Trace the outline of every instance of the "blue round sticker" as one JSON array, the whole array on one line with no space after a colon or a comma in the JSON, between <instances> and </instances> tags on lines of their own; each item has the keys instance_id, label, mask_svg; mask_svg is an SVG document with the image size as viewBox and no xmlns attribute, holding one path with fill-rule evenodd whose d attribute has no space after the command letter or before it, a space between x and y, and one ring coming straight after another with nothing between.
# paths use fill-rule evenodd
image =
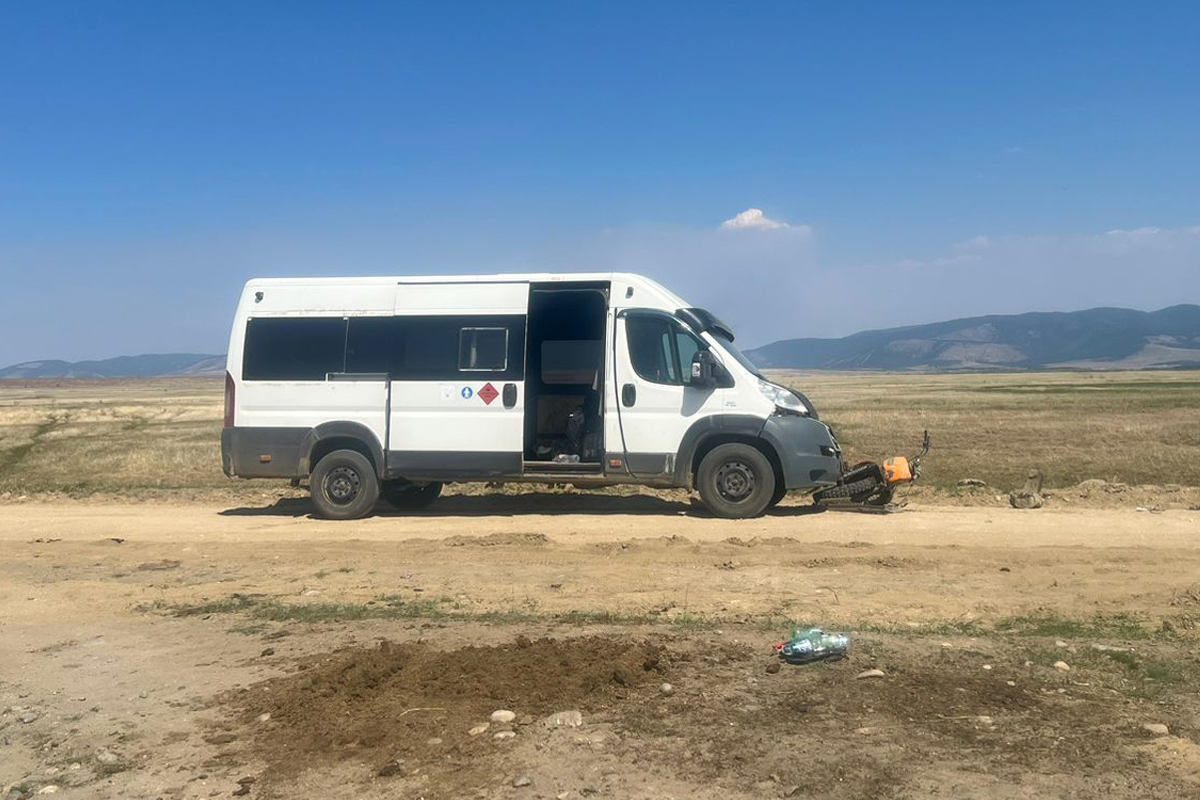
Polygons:
<instances>
[{"instance_id":1,"label":"blue round sticker","mask_svg":"<svg viewBox=\"0 0 1200 800\"><path fill-rule=\"evenodd\" d=\"M461 395L463 399L468 400L473 396L473 392L472 388L468 386L469 387L463 387L461 391Z\"/></svg>"}]
</instances>

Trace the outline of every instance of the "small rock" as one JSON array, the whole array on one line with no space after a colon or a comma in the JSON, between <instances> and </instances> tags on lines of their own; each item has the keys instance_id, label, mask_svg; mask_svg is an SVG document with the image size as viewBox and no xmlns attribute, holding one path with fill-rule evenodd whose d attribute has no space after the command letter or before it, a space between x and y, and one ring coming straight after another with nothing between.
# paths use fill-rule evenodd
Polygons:
<instances>
[{"instance_id":1,"label":"small rock","mask_svg":"<svg viewBox=\"0 0 1200 800\"><path fill-rule=\"evenodd\" d=\"M250 794L251 790L251 786L247 784L245 785L241 785L230 794L233 796L246 796Z\"/></svg>"},{"instance_id":2,"label":"small rock","mask_svg":"<svg viewBox=\"0 0 1200 800\"><path fill-rule=\"evenodd\" d=\"M987 715L980 715L975 718L977 723L982 725L989 726L995 725L994 724L993 718Z\"/></svg>"},{"instance_id":3,"label":"small rock","mask_svg":"<svg viewBox=\"0 0 1200 800\"><path fill-rule=\"evenodd\" d=\"M1009 680L1010 681L1006 681L1006 685L1010 687L1015 687L1016 685L1015 681Z\"/></svg>"},{"instance_id":4,"label":"small rock","mask_svg":"<svg viewBox=\"0 0 1200 800\"><path fill-rule=\"evenodd\" d=\"M545 723L550 727L559 728L557 727L577 728L582 726L583 722L583 718L581 712L577 710L569 710L555 713L546 718Z\"/></svg>"},{"instance_id":5,"label":"small rock","mask_svg":"<svg viewBox=\"0 0 1200 800\"><path fill-rule=\"evenodd\" d=\"M263 723L268 721L271 717L270 712L266 712L259 714L256 718L257 723Z\"/></svg>"},{"instance_id":6,"label":"small rock","mask_svg":"<svg viewBox=\"0 0 1200 800\"><path fill-rule=\"evenodd\" d=\"M493 711L490 717L491 722L499 724L511 724L516 718L516 714L509 710L505 710L504 709Z\"/></svg>"},{"instance_id":7,"label":"small rock","mask_svg":"<svg viewBox=\"0 0 1200 800\"><path fill-rule=\"evenodd\" d=\"M1055 646L1060 648L1064 648L1068 647L1068 643L1062 640L1055 640Z\"/></svg>"},{"instance_id":8,"label":"small rock","mask_svg":"<svg viewBox=\"0 0 1200 800\"><path fill-rule=\"evenodd\" d=\"M513 731L499 731L493 735L493 739L497 741L504 741L514 739L517 734Z\"/></svg>"},{"instance_id":9,"label":"small rock","mask_svg":"<svg viewBox=\"0 0 1200 800\"><path fill-rule=\"evenodd\" d=\"M119 756L111 751L106 749L101 749L96 753L95 758L99 763L111 765L119 761Z\"/></svg>"},{"instance_id":10,"label":"small rock","mask_svg":"<svg viewBox=\"0 0 1200 800\"><path fill-rule=\"evenodd\" d=\"M403 768L403 763L397 760L389 762L381 767L376 774L381 777L393 777L402 774Z\"/></svg>"},{"instance_id":11,"label":"small rock","mask_svg":"<svg viewBox=\"0 0 1200 800\"><path fill-rule=\"evenodd\" d=\"M469 729L468 734L473 737L481 734L487 731L490 727L490 723L481 723Z\"/></svg>"},{"instance_id":12,"label":"small rock","mask_svg":"<svg viewBox=\"0 0 1200 800\"><path fill-rule=\"evenodd\" d=\"M981 666L984 671L989 671L993 669L993 666L990 664L985 664Z\"/></svg>"},{"instance_id":13,"label":"small rock","mask_svg":"<svg viewBox=\"0 0 1200 800\"><path fill-rule=\"evenodd\" d=\"M521 776L514 777L512 781L512 786L517 787L517 788L530 786L532 783L532 779L525 775L519 775Z\"/></svg>"},{"instance_id":14,"label":"small rock","mask_svg":"<svg viewBox=\"0 0 1200 800\"><path fill-rule=\"evenodd\" d=\"M49 785L45 786L38 790L37 794L41 795L44 794L51 794L59 792L59 786L52 784Z\"/></svg>"},{"instance_id":15,"label":"small rock","mask_svg":"<svg viewBox=\"0 0 1200 800\"><path fill-rule=\"evenodd\" d=\"M660 687L660 693L665 696L671 696L675 692L675 688L672 684L668 683L662 683Z\"/></svg>"},{"instance_id":16,"label":"small rock","mask_svg":"<svg viewBox=\"0 0 1200 800\"><path fill-rule=\"evenodd\" d=\"M434 747L439 746L443 743L443 739L439 737L432 737L426 740L426 745Z\"/></svg>"},{"instance_id":17,"label":"small rock","mask_svg":"<svg viewBox=\"0 0 1200 800\"><path fill-rule=\"evenodd\" d=\"M859 673L856 677L856 679L864 679L885 677L886 673L880 669L870 669Z\"/></svg>"},{"instance_id":18,"label":"small rock","mask_svg":"<svg viewBox=\"0 0 1200 800\"><path fill-rule=\"evenodd\" d=\"M164 560L142 563L135 568L140 571L163 571L176 569L181 566L181 561L165 559Z\"/></svg>"},{"instance_id":19,"label":"small rock","mask_svg":"<svg viewBox=\"0 0 1200 800\"><path fill-rule=\"evenodd\" d=\"M1131 648L1125 647L1107 645L1099 643L1091 643L1091 649L1102 652L1129 652Z\"/></svg>"},{"instance_id":20,"label":"small rock","mask_svg":"<svg viewBox=\"0 0 1200 800\"><path fill-rule=\"evenodd\" d=\"M1067 672L1071 669L1069 665L1064 661L1059 660L1055 662L1053 666L1056 670Z\"/></svg>"},{"instance_id":21,"label":"small rock","mask_svg":"<svg viewBox=\"0 0 1200 800\"><path fill-rule=\"evenodd\" d=\"M259 657L265 657L270 656L275 654L275 648L269 647L262 650Z\"/></svg>"},{"instance_id":22,"label":"small rock","mask_svg":"<svg viewBox=\"0 0 1200 800\"><path fill-rule=\"evenodd\" d=\"M874 727L860 727L855 730L855 733L859 735L872 735L876 733L878 729Z\"/></svg>"},{"instance_id":23,"label":"small rock","mask_svg":"<svg viewBox=\"0 0 1200 800\"><path fill-rule=\"evenodd\" d=\"M781 669L781 665L778 661L774 661L767 665L766 670L767 674L777 674Z\"/></svg>"},{"instance_id":24,"label":"small rock","mask_svg":"<svg viewBox=\"0 0 1200 800\"><path fill-rule=\"evenodd\" d=\"M217 745L227 744L236 740L237 736L231 733L221 733L205 737L204 741L210 744Z\"/></svg>"},{"instance_id":25,"label":"small rock","mask_svg":"<svg viewBox=\"0 0 1200 800\"><path fill-rule=\"evenodd\" d=\"M1036 509L1041 508L1044 504L1044 500L1042 494L1019 492L1014 492L1009 495L1010 505L1016 509Z\"/></svg>"},{"instance_id":26,"label":"small rock","mask_svg":"<svg viewBox=\"0 0 1200 800\"><path fill-rule=\"evenodd\" d=\"M981 479L969 478L965 478L960 480L959 480L957 485L962 488L987 488L987 483Z\"/></svg>"},{"instance_id":27,"label":"small rock","mask_svg":"<svg viewBox=\"0 0 1200 800\"><path fill-rule=\"evenodd\" d=\"M1156 736L1165 736L1169 734L1169 729L1167 725L1159 723L1147 723L1142 726L1142 729Z\"/></svg>"},{"instance_id":28,"label":"small rock","mask_svg":"<svg viewBox=\"0 0 1200 800\"><path fill-rule=\"evenodd\" d=\"M39 718L39 714L33 711L26 711L18 716L19 721L24 724L29 724L35 721Z\"/></svg>"}]
</instances>

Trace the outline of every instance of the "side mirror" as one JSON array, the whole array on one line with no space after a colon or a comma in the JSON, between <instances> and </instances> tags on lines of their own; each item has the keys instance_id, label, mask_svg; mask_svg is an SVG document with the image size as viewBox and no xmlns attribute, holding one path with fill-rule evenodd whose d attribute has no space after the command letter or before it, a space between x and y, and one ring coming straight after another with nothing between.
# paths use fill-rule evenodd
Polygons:
<instances>
[{"instance_id":1,"label":"side mirror","mask_svg":"<svg viewBox=\"0 0 1200 800\"><path fill-rule=\"evenodd\" d=\"M718 383L719 372L724 372L723 367L716 361L708 350L700 349L694 354L691 366L691 376L690 385L697 387L712 388L716 387Z\"/></svg>"}]
</instances>

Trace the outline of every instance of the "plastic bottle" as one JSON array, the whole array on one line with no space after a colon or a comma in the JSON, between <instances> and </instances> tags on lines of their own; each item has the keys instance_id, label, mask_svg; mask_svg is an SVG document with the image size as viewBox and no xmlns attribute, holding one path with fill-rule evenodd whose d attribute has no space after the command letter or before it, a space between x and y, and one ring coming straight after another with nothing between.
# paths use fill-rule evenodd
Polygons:
<instances>
[{"instance_id":1,"label":"plastic bottle","mask_svg":"<svg viewBox=\"0 0 1200 800\"><path fill-rule=\"evenodd\" d=\"M851 641L851 635L843 633L827 633L817 627L808 630L796 629L790 639L778 647L780 656L785 661L792 664L804 664L819 661L833 661L843 659L848 653Z\"/></svg>"}]
</instances>

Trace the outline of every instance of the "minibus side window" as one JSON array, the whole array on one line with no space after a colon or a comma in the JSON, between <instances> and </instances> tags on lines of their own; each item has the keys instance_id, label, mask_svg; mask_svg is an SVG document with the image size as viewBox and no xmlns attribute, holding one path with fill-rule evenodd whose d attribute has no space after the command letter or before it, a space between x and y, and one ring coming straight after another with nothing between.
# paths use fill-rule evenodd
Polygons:
<instances>
[{"instance_id":1,"label":"minibus side window","mask_svg":"<svg viewBox=\"0 0 1200 800\"><path fill-rule=\"evenodd\" d=\"M393 380L461 380L470 372L470 379L521 380L524 376L525 317L520 315L414 315L395 317L391 374Z\"/></svg>"},{"instance_id":2,"label":"minibus side window","mask_svg":"<svg viewBox=\"0 0 1200 800\"><path fill-rule=\"evenodd\" d=\"M459 350L458 367L460 371L504 371L507 366L508 342L508 328L462 327L459 334Z\"/></svg>"},{"instance_id":3,"label":"minibus side window","mask_svg":"<svg viewBox=\"0 0 1200 800\"><path fill-rule=\"evenodd\" d=\"M351 317L348 321L346 336L345 372L353 374L388 374L392 371L395 325L391 317Z\"/></svg>"},{"instance_id":4,"label":"minibus side window","mask_svg":"<svg viewBox=\"0 0 1200 800\"><path fill-rule=\"evenodd\" d=\"M626 328L629 354L634 371L645 380L662 384L675 385L679 384L677 365L672 352L671 337L673 332L670 321L656 316L630 314L626 320Z\"/></svg>"},{"instance_id":5,"label":"minibus side window","mask_svg":"<svg viewBox=\"0 0 1200 800\"><path fill-rule=\"evenodd\" d=\"M680 371L683 383L691 384L691 375L692 363L696 354L699 350L704 349L702 344L691 334L677 327L675 333L675 340L679 359Z\"/></svg>"},{"instance_id":6,"label":"minibus side window","mask_svg":"<svg viewBox=\"0 0 1200 800\"><path fill-rule=\"evenodd\" d=\"M260 380L324 381L328 373L342 372L344 368L344 353L346 334L346 320L339 316L331 317L252 318L247 321L243 354L243 380Z\"/></svg>"}]
</instances>

